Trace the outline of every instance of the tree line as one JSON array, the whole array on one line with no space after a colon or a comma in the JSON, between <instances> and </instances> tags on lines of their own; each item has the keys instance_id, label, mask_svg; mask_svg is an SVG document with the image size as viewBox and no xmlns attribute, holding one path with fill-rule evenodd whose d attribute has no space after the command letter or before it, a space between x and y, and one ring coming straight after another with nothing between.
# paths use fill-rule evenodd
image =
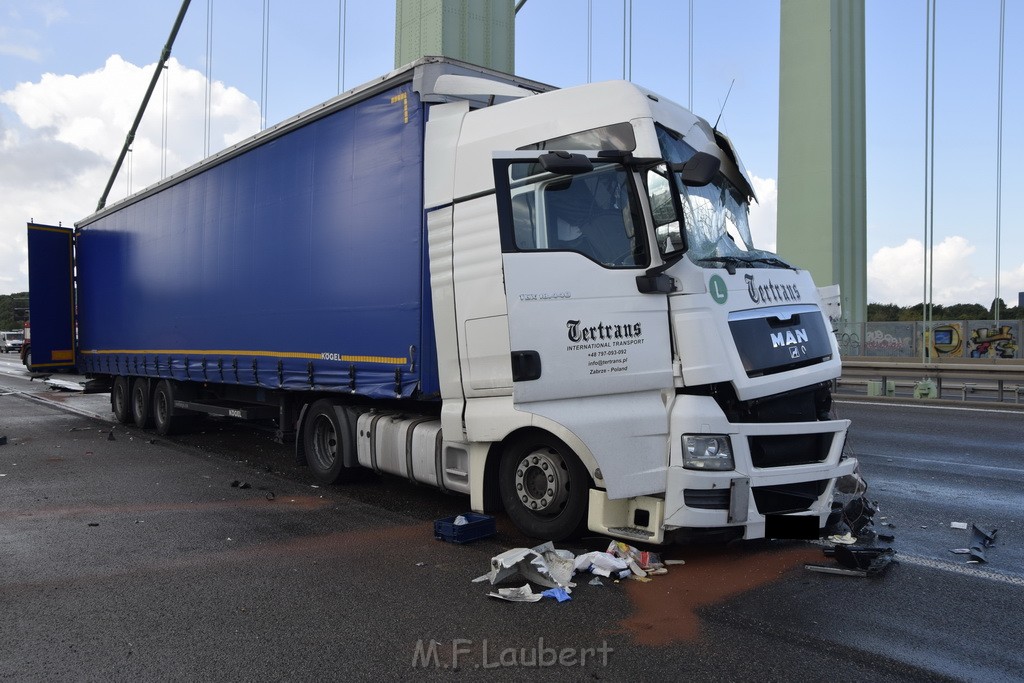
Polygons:
<instances>
[{"instance_id":1,"label":"tree line","mask_svg":"<svg viewBox=\"0 0 1024 683\"><path fill-rule=\"evenodd\" d=\"M28 292L4 295L0 294L0 331L12 331L22 329L23 324L28 317Z\"/></svg>"},{"instance_id":2,"label":"tree line","mask_svg":"<svg viewBox=\"0 0 1024 683\"><path fill-rule=\"evenodd\" d=\"M1001 298L996 300L987 308L980 304L957 304L946 306L934 303L931 307L931 319L936 321L949 320L996 320L1024 320L1024 307L1008 306ZM892 322L903 321L910 322L923 320L924 305L920 303L913 306L902 307L892 304L869 303L867 307L867 322ZM999 305L999 313L997 317L995 310L997 301Z\"/></svg>"}]
</instances>

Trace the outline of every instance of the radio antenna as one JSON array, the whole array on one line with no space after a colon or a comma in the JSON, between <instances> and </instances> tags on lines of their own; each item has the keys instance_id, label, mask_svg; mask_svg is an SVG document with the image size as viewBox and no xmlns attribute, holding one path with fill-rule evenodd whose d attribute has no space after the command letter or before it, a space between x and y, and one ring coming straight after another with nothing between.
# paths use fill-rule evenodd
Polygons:
<instances>
[{"instance_id":1,"label":"radio antenna","mask_svg":"<svg viewBox=\"0 0 1024 683\"><path fill-rule=\"evenodd\" d=\"M713 127L713 129L717 131L717 127L723 113L732 89L735 82L735 78L733 78L728 90L725 100L722 105L720 112Z\"/></svg>"}]
</instances>

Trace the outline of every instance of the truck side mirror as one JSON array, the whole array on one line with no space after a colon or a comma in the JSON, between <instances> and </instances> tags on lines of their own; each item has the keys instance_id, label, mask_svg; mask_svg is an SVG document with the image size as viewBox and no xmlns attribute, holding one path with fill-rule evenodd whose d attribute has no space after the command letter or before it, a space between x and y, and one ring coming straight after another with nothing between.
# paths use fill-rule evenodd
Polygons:
<instances>
[{"instance_id":1,"label":"truck side mirror","mask_svg":"<svg viewBox=\"0 0 1024 683\"><path fill-rule=\"evenodd\" d=\"M719 170L721 162L719 158L706 152L696 152L688 161L671 165L672 171L680 173L683 185L694 187L701 187L709 184Z\"/></svg>"}]
</instances>

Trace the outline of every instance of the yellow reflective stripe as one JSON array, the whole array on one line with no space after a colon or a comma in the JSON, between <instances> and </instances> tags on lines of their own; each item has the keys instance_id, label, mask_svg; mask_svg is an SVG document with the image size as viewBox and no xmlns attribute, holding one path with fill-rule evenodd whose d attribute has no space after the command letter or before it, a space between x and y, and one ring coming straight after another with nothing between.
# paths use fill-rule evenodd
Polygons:
<instances>
[{"instance_id":1,"label":"yellow reflective stripe","mask_svg":"<svg viewBox=\"0 0 1024 683\"><path fill-rule=\"evenodd\" d=\"M117 349L113 350L83 350L79 353L86 355L142 355L146 354L155 355L226 356L249 356L314 360L322 360L324 354L299 352L290 353L250 350L192 350L170 349L144 350ZM330 360L345 362L356 362L375 363L395 365L405 365L409 363L407 358L363 355L339 355L330 357Z\"/></svg>"},{"instance_id":2,"label":"yellow reflective stripe","mask_svg":"<svg viewBox=\"0 0 1024 683\"><path fill-rule=\"evenodd\" d=\"M52 350L51 353L51 359L54 361L74 361L74 354L72 350Z\"/></svg>"}]
</instances>

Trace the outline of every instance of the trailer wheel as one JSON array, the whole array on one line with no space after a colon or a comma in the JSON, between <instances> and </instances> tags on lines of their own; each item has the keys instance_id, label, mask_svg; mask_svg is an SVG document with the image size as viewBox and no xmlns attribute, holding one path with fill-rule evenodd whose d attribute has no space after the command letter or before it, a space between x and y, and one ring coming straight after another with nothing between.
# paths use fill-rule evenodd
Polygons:
<instances>
[{"instance_id":1,"label":"trailer wheel","mask_svg":"<svg viewBox=\"0 0 1024 683\"><path fill-rule=\"evenodd\" d=\"M130 385L129 378L120 375L114 378L111 390L111 408L115 418L120 424L128 424L133 421L130 403Z\"/></svg>"},{"instance_id":2,"label":"trailer wheel","mask_svg":"<svg viewBox=\"0 0 1024 683\"><path fill-rule=\"evenodd\" d=\"M134 424L141 429L149 429L152 425L152 418L150 388L150 384L148 378L136 378L132 381L131 388L131 414Z\"/></svg>"},{"instance_id":3,"label":"trailer wheel","mask_svg":"<svg viewBox=\"0 0 1024 683\"><path fill-rule=\"evenodd\" d=\"M180 425L183 417L179 414L175 414L174 405L174 388L168 380L161 380L153 391L152 406L152 412L153 422L156 432L162 436L166 436L176 431Z\"/></svg>"},{"instance_id":4,"label":"trailer wheel","mask_svg":"<svg viewBox=\"0 0 1024 683\"><path fill-rule=\"evenodd\" d=\"M561 441L549 435L538 433L513 441L503 454L499 469L499 487L504 507L514 524L527 535L547 540L560 541L578 534L585 528L587 518L589 478L587 471L573 451Z\"/></svg>"},{"instance_id":5,"label":"trailer wheel","mask_svg":"<svg viewBox=\"0 0 1024 683\"><path fill-rule=\"evenodd\" d=\"M340 409L328 400L319 400L311 406L307 414L303 432L303 439L307 463L318 480L331 484L350 478L356 468L345 468L343 455L346 444L352 444L351 427L347 420L342 420L339 416Z\"/></svg>"}]
</instances>

